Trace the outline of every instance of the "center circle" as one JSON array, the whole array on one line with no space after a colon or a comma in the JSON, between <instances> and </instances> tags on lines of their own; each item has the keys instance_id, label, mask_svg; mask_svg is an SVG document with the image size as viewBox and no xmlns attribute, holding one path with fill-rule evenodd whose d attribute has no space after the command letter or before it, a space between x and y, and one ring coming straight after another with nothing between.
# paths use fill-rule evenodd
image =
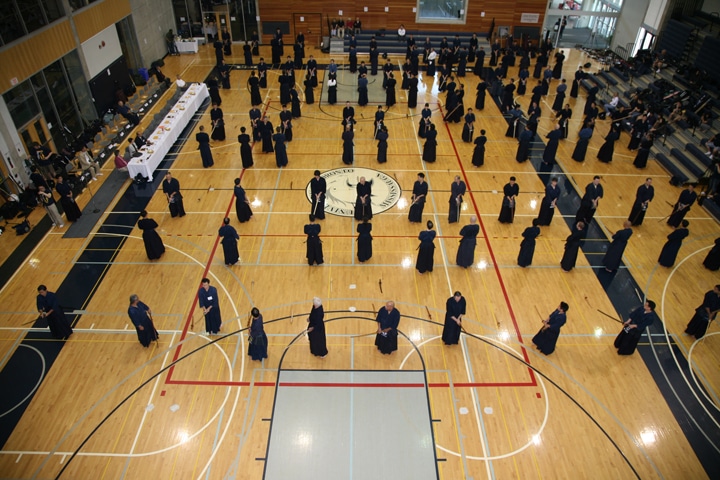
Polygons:
<instances>
[{"instance_id":1,"label":"center circle","mask_svg":"<svg viewBox=\"0 0 720 480\"><path fill-rule=\"evenodd\" d=\"M321 177L326 180L325 213L347 217L353 217L357 194L356 187L361 177L365 177L366 181L370 183L372 188L371 199L371 206L373 215L387 211L397 203L401 196L402 191L400 186L394 178L378 170L360 167L345 167L321 172ZM306 187L306 198L312 205L310 181Z\"/></svg>"}]
</instances>

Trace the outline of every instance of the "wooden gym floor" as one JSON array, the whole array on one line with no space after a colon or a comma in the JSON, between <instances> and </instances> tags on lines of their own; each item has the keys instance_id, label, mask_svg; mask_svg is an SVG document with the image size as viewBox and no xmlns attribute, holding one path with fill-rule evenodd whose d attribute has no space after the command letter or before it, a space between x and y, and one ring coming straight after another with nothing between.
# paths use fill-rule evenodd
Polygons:
<instances>
[{"instance_id":1,"label":"wooden gym floor","mask_svg":"<svg viewBox=\"0 0 720 480\"><path fill-rule=\"evenodd\" d=\"M431 189L422 220L434 220L438 234L434 272L420 276L414 268L419 225L409 223L400 204L373 218L374 256L363 265L354 256L355 220L332 215L321 221L325 266L307 267L303 231L310 208L304 190L314 171L341 168L341 104L303 105L302 118L295 120L288 168L276 169L274 156L254 148L255 167L242 171L236 135L248 122L247 70L232 71L232 91L221 90L228 140L213 143L214 168L202 169L193 131L170 169L181 183L188 216L172 219L162 192L154 193L146 209L157 222L168 252L158 261L147 261L139 230L134 228L106 264L87 259L96 245L90 239L63 239L63 229L52 229L2 290L0 357L4 368L30 332L23 324L35 318L35 287L42 282L55 291L73 268L102 268L101 281L76 287L88 293L73 334L49 370L36 359L25 375L37 379L37 390L0 454L1 476L15 478L55 478L63 469L62 478L262 478L280 358L284 369L335 370L426 369L439 478L650 478L695 479L708 477L641 355L619 358L612 345L619 324L597 312L618 313L583 254L571 274L558 268L569 227L559 216L541 232L532 267L521 269L515 264L522 232L537 214L544 187L531 164L515 162L516 141L504 136L507 125L489 96L475 128L488 130L486 162L482 169L471 166L472 145L460 141L461 124L443 124L438 110L444 100L432 79L422 78L418 109L407 110L406 93L398 88L398 103L385 114L390 134L388 164L377 165L371 131L375 105L355 109L360 120L355 140L356 166L380 170L397 179L407 200L418 171L426 174ZM658 268L656 260L670 228L661 221L680 192L668 184L668 174L651 159L646 170L636 170L623 133L611 165L594 158L610 123L599 122L584 164L570 160L584 102L582 98L569 100L574 110L570 138L561 142L557 160L573 186L581 191L599 173L606 192L595 218L605 232L618 231L630 210L636 188L651 176L657 193L643 225L635 230L625 254L625 264L644 293L658 303L658 313L682 358L692 349L693 371L718 409L720 337L715 328L697 345L681 332L706 293L719 279L700 265L718 232L718 224L699 206L689 212L690 232L673 269ZM249 360L245 334L205 337L194 296L203 276L209 276L220 293L224 335L242 329L252 305L262 310L270 339L269 358L261 363ZM374 312L389 298L395 301L402 314L400 349L390 357L379 354L373 345ZM292 342L303 331L313 295L324 299L330 354L323 360L310 355L305 338ZM469 302L462 344L446 348L440 340L445 300L459 289ZM160 343L142 349L127 316L128 296L135 293L154 310ZM568 322L551 357L538 353L529 341L560 301L569 302ZM164 71L171 79L179 72L186 81L203 81L214 66L214 51L203 45L198 55L167 57ZM437 163L423 164L416 125L423 102L431 103L439 141ZM466 270L454 265L459 231L473 213L481 218L475 266ZM225 268L216 232L226 214L240 233L241 264ZM503 186L513 174L521 187L515 224L497 222ZM459 225L446 222L449 185L460 174L469 187ZM254 219L240 226L234 214L233 179L239 176L253 203ZM277 125L280 92L272 70L263 108ZM552 95L544 99L539 132L543 137L552 125ZM581 52L569 50L564 75L569 81L578 64L590 61ZM476 76L465 76L465 106L474 106ZM19 241L6 234L0 243L5 258ZM323 413L306 404L304 411L311 420L323 423ZM243 63L241 47L235 44L229 63ZM666 343L665 334L655 325L653 343ZM320 64L330 59L314 50ZM210 124L207 110L199 124ZM527 108L529 95L518 99Z\"/></svg>"}]
</instances>

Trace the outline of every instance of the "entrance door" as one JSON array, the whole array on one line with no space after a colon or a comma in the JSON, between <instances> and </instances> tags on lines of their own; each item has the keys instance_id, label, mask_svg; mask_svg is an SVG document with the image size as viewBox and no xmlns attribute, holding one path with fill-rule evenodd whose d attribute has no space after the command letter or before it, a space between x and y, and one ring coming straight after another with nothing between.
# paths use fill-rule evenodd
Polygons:
<instances>
[{"instance_id":1,"label":"entrance door","mask_svg":"<svg viewBox=\"0 0 720 480\"><path fill-rule=\"evenodd\" d=\"M295 39L300 32L303 32L305 37L305 45L306 49L312 46L319 47L322 40L322 14L318 13L294 13L294 19L293 29L294 35L292 39L294 45Z\"/></svg>"},{"instance_id":2,"label":"entrance door","mask_svg":"<svg viewBox=\"0 0 720 480\"><path fill-rule=\"evenodd\" d=\"M32 148L35 143L44 146L48 146L51 150L56 151L46 123L43 117L39 115L18 130L19 135L23 143L28 156L29 157L33 156L34 149Z\"/></svg>"}]
</instances>

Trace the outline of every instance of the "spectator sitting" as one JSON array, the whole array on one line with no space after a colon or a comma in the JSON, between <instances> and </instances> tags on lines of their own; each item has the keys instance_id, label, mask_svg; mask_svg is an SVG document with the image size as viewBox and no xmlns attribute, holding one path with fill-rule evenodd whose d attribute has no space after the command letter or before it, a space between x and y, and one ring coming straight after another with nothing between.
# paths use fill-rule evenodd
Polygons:
<instances>
[{"instance_id":1,"label":"spectator sitting","mask_svg":"<svg viewBox=\"0 0 720 480\"><path fill-rule=\"evenodd\" d=\"M604 105L604 109L607 116L609 116L616 110L619 103L619 98L617 92L613 92L613 96L610 102Z\"/></svg>"},{"instance_id":2,"label":"spectator sitting","mask_svg":"<svg viewBox=\"0 0 720 480\"><path fill-rule=\"evenodd\" d=\"M406 31L403 24L402 26L402 23L398 29L398 41L401 42L405 41Z\"/></svg>"},{"instance_id":3,"label":"spectator sitting","mask_svg":"<svg viewBox=\"0 0 720 480\"><path fill-rule=\"evenodd\" d=\"M135 157L143 155L138 151L138 148L135 143L133 138L131 137L129 138L128 139L128 145L126 148L125 153L125 157L131 160L134 156Z\"/></svg>"},{"instance_id":4,"label":"spectator sitting","mask_svg":"<svg viewBox=\"0 0 720 480\"><path fill-rule=\"evenodd\" d=\"M358 16L356 19L353 25L355 35L361 33L361 22Z\"/></svg>"},{"instance_id":5,"label":"spectator sitting","mask_svg":"<svg viewBox=\"0 0 720 480\"><path fill-rule=\"evenodd\" d=\"M120 155L120 150L116 149L114 152L115 155L114 160L116 170L123 172L127 172L128 170L128 161Z\"/></svg>"},{"instance_id":6,"label":"spectator sitting","mask_svg":"<svg viewBox=\"0 0 720 480\"><path fill-rule=\"evenodd\" d=\"M117 112L130 122L131 125L136 125L140 122L139 115L131 110L124 102L118 100L118 106L116 109Z\"/></svg>"},{"instance_id":7,"label":"spectator sitting","mask_svg":"<svg viewBox=\"0 0 720 480\"><path fill-rule=\"evenodd\" d=\"M80 152L79 151L76 158L77 162L77 167L84 172L89 171L91 176L91 181L97 180L97 175L103 175L100 171L100 167L98 162L94 161L88 150L87 146L83 146Z\"/></svg>"},{"instance_id":8,"label":"spectator sitting","mask_svg":"<svg viewBox=\"0 0 720 480\"><path fill-rule=\"evenodd\" d=\"M153 142L149 142L145 137L140 134L136 134L136 136L134 142L135 146L139 149L146 145L151 147L152 143Z\"/></svg>"},{"instance_id":9,"label":"spectator sitting","mask_svg":"<svg viewBox=\"0 0 720 480\"><path fill-rule=\"evenodd\" d=\"M663 68L667 66L665 62L666 62L667 58L667 50L663 49L662 51L657 54L652 68L658 73L660 72L661 68Z\"/></svg>"},{"instance_id":10,"label":"spectator sitting","mask_svg":"<svg viewBox=\"0 0 720 480\"><path fill-rule=\"evenodd\" d=\"M708 156L712 156L713 151L716 147L720 146L720 133L716 134L705 143L705 145L708 150L706 154Z\"/></svg>"},{"instance_id":11,"label":"spectator sitting","mask_svg":"<svg viewBox=\"0 0 720 480\"><path fill-rule=\"evenodd\" d=\"M180 74L179 73L176 77L176 83L178 90L183 91L187 90L188 87L185 81L181 78Z\"/></svg>"},{"instance_id":12,"label":"spectator sitting","mask_svg":"<svg viewBox=\"0 0 720 480\"><path fill-rule=\"evenodd\" d=\"M346 23L346 30L345 28L346 34L351 35L354 31L354 21L351 19L353 18L348 18L347 22Z\"/></svg>"},{"instance_id":13,"label":"spectator sitting","mask_svg":"<svg viewBox=\"0 0 720 480\"><path fill-rule=\"evenodd\" d=\"M712 127L713 120L712 116L709 112L705 112L702 116L701 118L701 122L698 128L702 131L707 131L711 129Z\"/></svg>"}]
</instances>

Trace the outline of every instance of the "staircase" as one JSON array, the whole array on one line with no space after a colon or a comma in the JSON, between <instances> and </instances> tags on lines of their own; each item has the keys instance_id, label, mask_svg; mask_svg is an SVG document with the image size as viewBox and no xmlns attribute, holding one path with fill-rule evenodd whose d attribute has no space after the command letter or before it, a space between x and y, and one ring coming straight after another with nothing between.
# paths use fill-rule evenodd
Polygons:
<instances>
[{"instance_id":1,"label":"staircase","mask_svg":"<svg viewBox=\"0 0 720 480\"><path fill-rule=\"evenodd\" d=\"M344 41L342 38L332 37L330 40L330 54L334 53L343 54L344 52Z\"/></svg>"}]
</instances>

